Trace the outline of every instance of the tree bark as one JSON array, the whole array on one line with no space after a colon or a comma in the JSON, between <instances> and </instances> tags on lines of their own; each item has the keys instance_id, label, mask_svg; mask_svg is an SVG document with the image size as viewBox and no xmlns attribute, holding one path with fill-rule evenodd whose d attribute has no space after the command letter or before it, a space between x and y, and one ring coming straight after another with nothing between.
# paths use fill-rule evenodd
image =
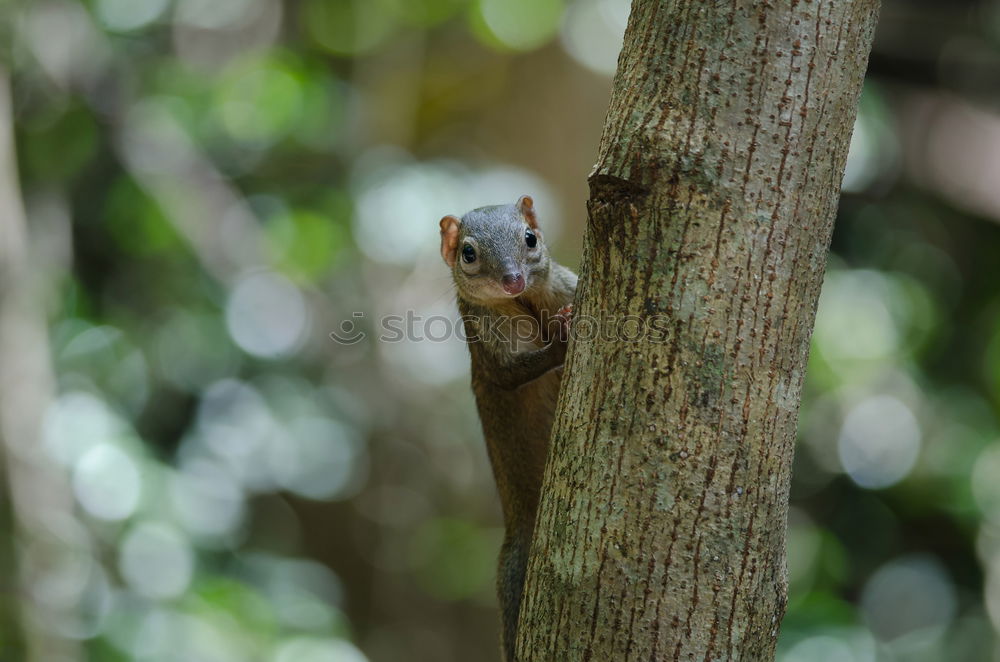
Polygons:
<instances>
[{"instance_id":1,"label":"tree bark","mask_svg":"<svg viewBox=\"0 0 1000 662\"><path fill-rule=\"evenodd\" d=\"M802 379L852 128L878 10L878 0L634 0L597 162L590 178L589 216L571 346L560 398L520 618L518 661L771 660L786 602L785 535L790 471Z\"/></svg>"}]
</instances>

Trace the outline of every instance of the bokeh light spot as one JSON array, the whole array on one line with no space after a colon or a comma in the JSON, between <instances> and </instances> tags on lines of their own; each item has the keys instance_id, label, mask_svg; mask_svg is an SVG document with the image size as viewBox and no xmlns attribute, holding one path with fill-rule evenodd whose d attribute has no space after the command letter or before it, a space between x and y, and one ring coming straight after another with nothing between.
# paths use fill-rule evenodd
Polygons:
<instances>
[{"instance_id":1,"label":"bokeh light spot","mask_svg":"<svg viewBox=\"0 0 1000 662\"><path fill-rule=\"evenodd\" d=\"M439 386L468 375L469 367L464 358L468 351L464 338L464 328L460 319L448 304L438 303L430 307L416 309L412 318L413 322L405 321L392 325L394 341L378 343L377 350L387 365L391 365L400 377L404 376L417 382ZM396 331L403 337L395 341Z\"/></svg>"},{"instance_id":2,"label":"bokeh light spot","mask_svg":"<svg viewBox=\"0 0 1000 662\"><path fill-rule=\"evenodd\" d=\"M250 61L237 66L228 72L219 90L216 101L216 107L222 126L231 137L239 142L251 145L267 145L286 135L295 125L302 109L304 93L299 73L289 65L276 58Z\"/></svg>"},{"instance_id":3,"label":"bokeh light spot","mask_svg":"<svg viewBox=\"0 0 1000 662\"><path fill-rule=\"evenodd\" d=\"M608 76L614 74L622 44L630 7L628 0L578 0L568 6L560 35L562 44L567 53L583 66L597 73Z\"/></svg>"},{"instance_id":4,"label":"bokeh light spot","mask_svg":"<svg viewBox=\"0 0 1000 662\"><path fill-rule=\"evenodd\" d=\"M408 264L415 260L421 249L437 244L436 232L428 231L427 220L442 216L447 212L448 201L460 198L461 180L457 173L441 167L413 164L385 167L367 176L359 183L354 224L354 232L359 248L374 261L393 264Z\"/></svg>"},{"instance_id":5,"label":"bokeh light spot","mask_svg":"<svg viewBox=\"0 0 1000 662\"><path fill-rule=\"evenodd\" d=\"M910 556L891 561L877 570L864 587L860 601L865 620L878 639L882 641L891 641L918 631L932 629L926 635L932 637L941 634L953 617L956 609L956 599L955 588L940 563L931 556Z\"/></svg>"},{"instance_id":6,"label":"bokeh light spot","mask_svg":"<svg viewBox=\"0 0 1000 662\"><path fill-rule=\"evenodd\" d=\"M326 567L314 561L279 557L258 553L244 556L247 571L261 587L279 622L287 626L300 630L328 633L339 624L342 616L338 608L343 599L343 587L338 577Z\"/></svg>"},{"instance_id":7,"label":"bokeh light spot","mask_svg":"<svg viewBox=\"0 0 1000 662\"><path fill-rule=\"evenodd\" d=\"M231 336L240 347L249 353L259 357L272 358L289 355L295 351L304 339L309 315L306 303L300 291L285 277L273 272L264 271L250 274L239 280L231 293L226 306L226 323Z\"/></svg>"},{"instance_id":8,"label":"bokeh light spot","mask_svg":"<svg viewBox=\"0 0 1000 662\"><path fill-rule=\"evenodd\" d=\"M555 35L562 17L564 5L563 0L479 0L475 6L474 25L481 26L485 33L480 32L487 42L514 50L523 51L533 50L543 45Z\"/></svg>"},{"instance_id":9,"label":"bokeh light spot","mask_svg":"<svg viewBox=\"0 0 1000 662\"><path fill-rule=\"evenodd\" d=\"M344 243L344 233L341 226L332 219L318 213L306 210L294 210L277 214L268 220L266 237L273 263L284 272L295 278L307 280L314 280L326 271L331 265L333 257Z\"/></svg>"},{"instance_id":10,"label":"bokeh light spot","mask_svg":"<svg viewBox=\"0 0 1000 662\"><path fill-rule=\"evenodd\" d=\"M220 460L245 489L256 491L274 488L272 459L268 449L276 440L280 451L283 439L278 438L279 428L264 400L257 390L247 384L228 378L212 385L203 394L198 413L197 435L193 436L189 451L195 458L207 449L211 456Z\"/></svg>"},{"instance_id":11,"label":"bokeh light spot","mask_svg":"<svg viewBox=\"0 0 1000 662\"><path fill-rule=\"evenodd\" d=\"M62 395L51 404L46 412L43 427L43 436L47 449L58 461L67 466L75 465L77 460L89 450L107 440L122 429L123 425L109 409L104 401L89 393L83 392L70 392Z\"/></svg>"},{"instance_id":12,"label":"bokeh light spot","mask_svg":"<svg viewBox=\"0 0 1000 662\"><path fill-rule=\"evenodd\" d=\"M822 635L807 638L795 644L790 650L781 657L781 662L858 662L847 642L829 635Z\"/></svg>"},{"instance_id":13,"label":"bokeh light spot","mask_svg":"<svg viewBox=\"0 0 1000 662\"><path fill-rule=\"evenodd\" d=\"M368 658L356 647L348 641L338 639L311 637L294 637L279 643L271 659L272 662L368 662Z\"/></svg>"},{"instance_id":14,"label":"bokeh light spot","mask_svg":"<svg viewBox=\"0 0 1000 662\"><path fill-rule=\"evenodd\" d=\"M864 400L853 408L845 418L838 441L839 456L844 470L858 485L871 489L886 488L905 478L915 464L920 451L922 434L920 426L909 407L893 396L879 395Z\"/></svg>"},{"instance_id":15,"label":"bokeh light spot","mask_svg":"<svg viewBox=\"0 0 1000 662\"><path fill-rule=\"evenodd\" d=\"M245 510L244 503L244 494L240 486L229 473L217 464L202 460L187 463L183 470L171 479L170 495L174 510L180 522L188 532L197 537L220 538L232 534L242 522Z\"/></svg>"},{"instance_id":16,"label":"bokeh light spot","mask_svg":"<svg viewBox=\"0 0 1000 662\"><path fill-rule=\"evenodd\" d=\"M96 446L83 455L75 467L73 478L73 488L77 499L86 511L97 518L108 520L121 520L130 516L136 509L141 493L141 477L135 461L119 448L110 444L105 443Z\"/></svg>"},{"instance_id":17,"label":"bokeh light spot","mask_svg":"<svg viewBox=\"0 0 1000 662\"><path fill-rule=\"evenodd\" d=\"M173 528L163 524L147 522L137 525L128 531L119 546L119 567L122 575L132 589L137 593L151 599L168 599L181 595L187 588L192 578L194 567L193 552L186 538Z\"/></svg>"},{"instance_id":18,"label":"bokeh light spot","mask_svg":"<svg viewBox=\"0 0 1000 662\"><path fill-rule=\"evenodd\" d=\"M384 7L378 0L308 0L301 9L302 25L306 33L320 46L332 54L345 56L362 54L373 50L382 43L394 28L393 14Z\"/></svg>"},{"instance_id":19,"label":"bokeh light spot","mask_svg":"<svg viewBox=\"0 0 1000 662\"><path fill-rule=\"evenodd\" d=\"M158 19L163 13L169 4L169 0L98 0L95 7L96 15L103 25L110 30L117 31L132 31L143 27Z\"/></svg>"},{"instance_id":20,"label":"bokeh light spot","mask_svg":"<svg viewBox=\"0 0 1000 662\"><path fill-rule=\"evenodd\" d=\"M315 499L329 499L344 495L346 490L359 479L356 464L358 442L352 439L353 435L348 429L332 420L318 417L310 417L293 420L288 428L288 437L280 444L275 444L272 465L277 483L285 488L302 496Z\"/></svg>"},{"instance_id":21,"label":"bokeh light spot","mask_svg":"<svg viewBox=\"0 0 1000 662\"><path fill-rule=\"evenodd\" d=\"M899 331L891 314L888 299L890 291L885 278L877 272L864 270L850 271L830 270L825 279L818 307L814 334L819 349L830 361L847 360L868 360L886 357L896 351L900 344Z\"/></svg>"}]
</instances>

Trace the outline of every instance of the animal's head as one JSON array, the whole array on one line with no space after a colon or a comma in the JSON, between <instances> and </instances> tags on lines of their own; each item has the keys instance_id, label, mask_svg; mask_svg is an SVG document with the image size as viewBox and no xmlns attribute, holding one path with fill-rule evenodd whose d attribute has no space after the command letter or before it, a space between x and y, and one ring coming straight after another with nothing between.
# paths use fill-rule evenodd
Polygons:
<instances>
[{"instance_id":1,"label":"animal's head","mask_svg":"<svg viewBox=\"0 0 1000 662\"><path fill-rule=\"evenodd\" d=\"M532 198L523 195L516 203L478 208L467 213L460 218L450 215L440 219L441 255L452 271L461 298L482 303L520 296L547 279L550 266L550 259L538 222Z\"/></svg>"}]
</instances>

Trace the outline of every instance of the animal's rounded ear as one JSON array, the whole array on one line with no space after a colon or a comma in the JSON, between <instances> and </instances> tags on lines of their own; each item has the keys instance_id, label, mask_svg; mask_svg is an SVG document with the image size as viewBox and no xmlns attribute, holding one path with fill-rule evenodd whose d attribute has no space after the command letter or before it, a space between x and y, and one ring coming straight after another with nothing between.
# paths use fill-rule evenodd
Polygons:
<instances>
[{"instance_id":1,"label":"animal's rounded ear","mask_svg":"<svg viewBox=\"0 0 1000 662\"><path fill-rule=\"evenodd\" d=\"M533 199L527 195L523 195L517 201L516 206L526 221L532 229L538 229L538 222L536 212L535 212Z\"/></svg>"},{"instance_id":2,"label":"animal's rounded ear","mask_svg":"<svg viewBox=\"0 0 1000 662\"><path fill-rule=\"evenodd\" d=\"M441 244L440 249L442 258L449 267L454 267L457 257L457 253L459 234L460 219L452 215L446 215L440 221Z\"/></svg>"}]
</instances>

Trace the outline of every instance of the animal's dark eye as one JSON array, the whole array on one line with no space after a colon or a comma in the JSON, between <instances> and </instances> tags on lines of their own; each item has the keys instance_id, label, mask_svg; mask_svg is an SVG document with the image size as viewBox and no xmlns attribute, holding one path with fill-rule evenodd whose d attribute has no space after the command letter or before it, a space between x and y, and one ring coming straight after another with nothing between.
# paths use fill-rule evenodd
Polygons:
<instances>
[{"instance_id":1,"label":"animal's dark eye","mask_svg":"<svg viewBox=\"0 0 1000 662\"><path fill-rule=\"evenodd\" d=\"M476 258L476 252L474 248L470 244L465 244L462 250L462 258L465 263L471 263L475 262Z\"/></svg>"},{"instance_id":2,"label":"animal's dark eye","mask_svg":"<svg viewBox=\"0 0 1000 662\"><path fill-rule=\"evenodd\" d=\"M537 243L537 237L532 230L528 229L525 233L525 240L528 247L532 248L536 247Z\"/></svg>"}]
</instances>

